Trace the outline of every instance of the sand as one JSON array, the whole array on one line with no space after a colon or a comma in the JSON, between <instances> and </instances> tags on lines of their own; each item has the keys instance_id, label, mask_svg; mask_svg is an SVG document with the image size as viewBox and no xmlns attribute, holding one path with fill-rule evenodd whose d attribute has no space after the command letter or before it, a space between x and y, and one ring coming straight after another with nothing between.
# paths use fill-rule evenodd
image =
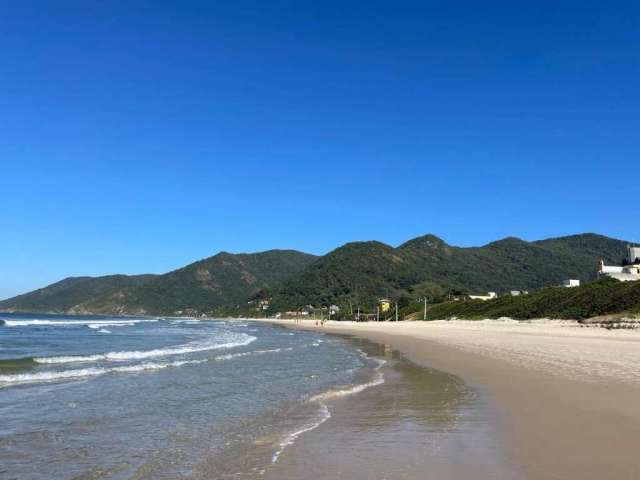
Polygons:
<instances>
[{"instance_id":1,"label":"sand","mask_svg":"<svg viewBox=\"0 0 640 480\"><path fill-rule=\"evenodd\" d=\"M317 328L311 320L296 325L291 321L278 321L289 327L352 335L391 346L419 365L431 367L458 376L466 383L486 393L496 412L495 420L499 444L509 477L529 479L640 479L640 331L610 331L594 328L582 328L571 322L458 321L378 323L328 322ZM505 474L497 474L495 478L505 478ZM415 472L415 478L420 478L420 472Z\"/></svg>"}]
</instances>

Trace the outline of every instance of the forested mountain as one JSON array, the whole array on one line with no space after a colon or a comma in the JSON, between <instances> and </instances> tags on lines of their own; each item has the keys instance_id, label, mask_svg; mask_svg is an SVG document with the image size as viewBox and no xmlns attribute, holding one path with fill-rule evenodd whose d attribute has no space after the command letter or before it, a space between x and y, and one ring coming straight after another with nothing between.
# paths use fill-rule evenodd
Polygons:
<instances>
[{"instance_id":1,"label":"forested mountain","mask_svg":"<svg viewBox=\"0 0 640 480\"><path fill-rule=\"evenodd\" d=\"M303 269L315 260L315 256L291 250L274 250L253 254L232 254L224 252L163 275L154 275L134 277L116 276L78 279L67 279L31 293L0 302L0 310L42 312L96 313L123 314L176 314L210 312L219 307L244 303L262 291L274 290L287 278ZM112 278L119 278L121 282L114 282Z\"/></svg>"},{"instance_id":2,"label":"forested mountain","mask_svg":"<svg viewBox=\"0 0 640 480\"><path fill-rule=\"evenodd\" d=\"M97 277L70 277L40 289L5 300L0 302L0 311L51 312L67 312L86 301L106 295L110 295L125 289L142 285L156 277L150 274L133 276L119 275L113 275Z\"/></svg>"},{"instance_id":3,"label":"forested mountain","mask_svg":"<svg viewBox=\"0 0 640 480\"><path fill-rule=\"evenodd\" d=\"M626 256L626 242L594 234L584 234L532 242L510 237L479 247L453 247L434 235L421 236L396 247L374 241L349 243L321 257L290 250L275 250L252 254L232 254L224 252L163 275L88 277L70 278L33 292L0 302L0 310L50 312L129 314L247 314L247 302L257 297L273 297L270 312L300 308L305 305L359 305L372 307L377 299L384 296L395 298L427 295L434 298L452 291L471 292L530 290L557 284L570 277L585 281L594 280L598 261L602 258L607 262L618 263Z\"/></svg>"},{"instance_id":4,"label":"forested mountain","mask_svg":"<svg viewBox=\"0 0 640 480\"><path fill-rule=\"evenodd\" d=\"M464 248L451 246L432 234L411 240L396 248L377 242L350 243L331 252L288 280L276 295L273 305L277 310L303 304L325 304L334 303L343 305L347 302L371 305L381 296L393 297L426 295L436 296L448 291L475 292L521 290L531 290L560 283L566 278L575 278L584 281L594 280L598 262L602 257L605 261L619 263L626 253L626 242L594 234L585 234L533 242L529 242L511 237L479 247Z\"/></svg>"}]
</instances>

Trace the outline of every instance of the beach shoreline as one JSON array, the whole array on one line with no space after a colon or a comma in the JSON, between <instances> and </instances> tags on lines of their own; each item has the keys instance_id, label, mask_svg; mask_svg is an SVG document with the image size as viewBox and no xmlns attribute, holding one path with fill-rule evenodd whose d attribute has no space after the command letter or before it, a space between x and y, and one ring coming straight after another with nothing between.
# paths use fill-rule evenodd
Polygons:
<instances>
[{"instance_id":1,"label":"beach shoreline","mask_svg":"<svg viewBox=\"0 0 640 480\"><path fill-rule=\"evenodd\" d=\"M486 392L496 410L496 426L503 457L515 478L536 479L640 479L640 459L635 449L640 437L640 337L637 332L581 328L569 322L545 322L481 321L360 323L350 322L327 322L322 326L316 326L314 321L267 320L286 327L351 336L390 346L417 364L455 375L471 386Z\"/></svg>"}]
</instances>

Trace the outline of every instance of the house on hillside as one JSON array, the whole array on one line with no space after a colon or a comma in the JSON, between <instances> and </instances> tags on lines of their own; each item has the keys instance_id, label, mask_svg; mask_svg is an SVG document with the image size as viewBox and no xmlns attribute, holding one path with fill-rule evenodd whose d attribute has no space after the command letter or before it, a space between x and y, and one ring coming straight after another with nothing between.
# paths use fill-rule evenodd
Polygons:
<instances>
[{"instance_id":1,"label":"house on hillside","mask_svg":"<svg viewBox=\"0 0 640 480\"><path fill-rule=\"evenodd\" d=\"M568 280L564 280L562 285L563 287L568 288L579 287L580 285L580 280L578 279L566 279Z\"/></svg>"},{"instance_id":2,"label":"house on hillside","mask_svg":"<svg viewBox=\"0 0 640 480\"><path fill-rule=\"evenodd\" d=\"M598 278L609 277L622 281L636 281L640 280L640 247L628 246L628 258L623 261L623 265L619 266L613 266L605 265L603 260L600 260L598 274Z\"/></svg>"},{"instance_id":3,"label":"house on hillside","mask_svg":"<svg viewBox=\"0 0 640 480\"><path fill-rule=\"evenodd\" d=\"M497 293L492 291L487 293L487 295L469 295L469 299L476 300L481 300L485 301L497 298Z\"/></svg>"},{"instance_id":4,"label":"house on hillside","mask_svg":"<svg viewBox=\"0 0 640 480\"><path fill-rule=\"evenodd\" d=\"M510 293L511 296L514 296L527 295L529 292L525 290L511 290Z\"/></svg>"}]
</instances>

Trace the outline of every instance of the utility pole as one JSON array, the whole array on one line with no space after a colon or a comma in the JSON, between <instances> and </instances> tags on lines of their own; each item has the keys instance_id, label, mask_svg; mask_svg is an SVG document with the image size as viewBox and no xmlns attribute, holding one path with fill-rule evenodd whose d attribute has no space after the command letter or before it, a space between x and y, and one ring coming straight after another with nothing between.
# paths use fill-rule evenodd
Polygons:
<instances>
[{"instance_id":1,"label":"utility pole","mask_svg":"<svg viewBox=\"0 0 640 480\"><path fill-rule=\"evenodd\" d=\"M395 307L395 320L397 323L398 319L398 304L396 300Z\"/></svg>"},{"instance_id":2,"label":"utility pole","mask_svg":"<svg viewBox=\"0 0 640 480\"><path fill-rule=\"evenodd\" d=\"M380 320L380 309L378 305L376 308L376 321L379 322Z\"/></svg>"},{"instance_id":3,"label":"utility pole","mask_svg":"<svg viewBox=\"0 0 640 480\"><path fill-rule=\"evenodd\" d=\"M426 322L427 316L427 298L425 295L424 300L424 319Z\"/></svg>"}]
</instances>

